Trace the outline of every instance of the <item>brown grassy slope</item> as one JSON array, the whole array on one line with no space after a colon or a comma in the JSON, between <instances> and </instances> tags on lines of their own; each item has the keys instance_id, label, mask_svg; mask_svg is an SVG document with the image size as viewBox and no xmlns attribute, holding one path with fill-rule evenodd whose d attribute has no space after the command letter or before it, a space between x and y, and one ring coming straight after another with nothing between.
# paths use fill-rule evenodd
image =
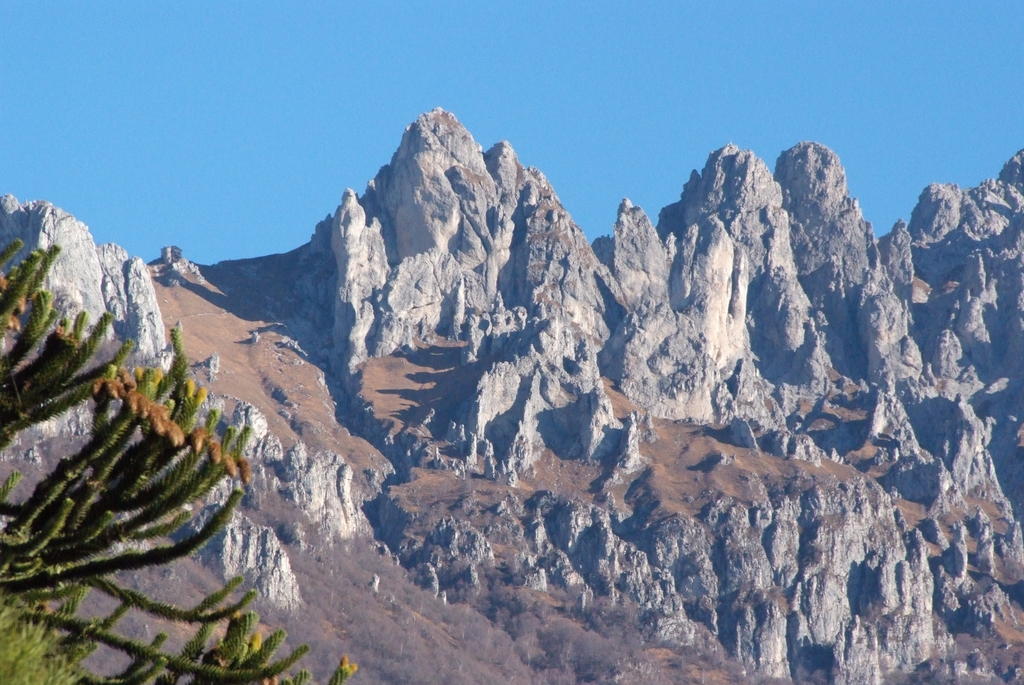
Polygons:
<instances>
[{"instance_id":1,"label":"brown grassy slope","mask_svg":"<svg viewBox=\"0 0 1024 685\"><path fill-rule=\"evenodd\" d=\"M244 318L236 312L243 308L223 308L216 303L218 299L226 303L246 296L244 292L225 291L210 283L203 283L192 277L187 278L187 285L168 285L161 272L162 266L152 267L158 302L166 327L181 325L186 349L192 362L201 362L216 353L220 358L220 371L208 385L212 393L238 398L252 404L267 417L270 431L278 437L286 448L300 440L313 449L329 449L342 455L357 469L382 466L386 461L372 445L350 433L336 421L334 403L326 386L323 372L292 346L287 328L278 322L268 319ZM254 330L259 332L258 342L252 342ZM200 373L200 381L209 381Z\"/></svg>"}]
</instances>

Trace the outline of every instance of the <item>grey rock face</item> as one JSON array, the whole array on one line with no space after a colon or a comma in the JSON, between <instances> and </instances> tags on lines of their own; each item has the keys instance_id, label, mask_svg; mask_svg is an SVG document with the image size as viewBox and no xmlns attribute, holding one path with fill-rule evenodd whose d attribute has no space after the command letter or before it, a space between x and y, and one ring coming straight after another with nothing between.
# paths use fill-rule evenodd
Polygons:
<instances>
[{"instance_id":1,"label":"grey rock face","mask_svg":"<svg viewBox=\"0 0 1024 685\"><path fill-rule=\"evenodd\" d=\"M1024 186L1024 149L1016 153L1004 166L999 175L999 180L1005 184L1014 185L1019 187Z\"/></svg>"},{"instance_id":2,"label":"grey rock face","mask_svg":"<svg viewBox=\"0 0 1024 685\"><path fill-rule=\"evenodd\" d=\"M471 400L462 407L457 422L465 427L465 438L456 442L465 449L469 464L493 459L496 468L489 477L529 471L545 449L568 457L600 462L614 450L621 429L602 384L595 353L586 342L578 339L575 329L557 317L546 324L514 334L514 342L528 342L523 346L516 345L505 355L496 359L481 376Z\"/></svg>"},{"instance_id":3,"label":"grey rock face","mask_svg":"<svg viewBox=\"0 0 1024 685\"><path fill-rule=\"evenodd\" d=\"M334 331L335 343L347 359L346 370L352 373L357 365L368 356L366 339L375 316L371 299L377 289L383 287L386 273L386 259L379 224L367 225L366 216L353 191L346 191L342 203L331 222L330 244L336 263L338 290L335 308Z\"/></svg>"},{"instance_id":4,"label":"grey rock face","mask_svg":"<svg viewBox=\"0 0 1024 685\"><path fill-rule=\"evenodd\" d=\"M452 114L435 109L409 126L391 162L374 181L371 191L380 213L384 218L384 236L392 264L439 247L446 250L452 241L456 240L456 253L469 264L478 265L486 256L484 242L493 236L493 229L482 212L498 198L499 184L503 179L489 170L482 149Z\"/></svg>"},{"instance_id":5,"label":"grey rock face","mask_svg":"<svg viewBox=\"0 0 1024 685\"><path fill-rule=\"evenodd\" d=\"M819 326L831 364L843 373L853 377L885 374L879 369L885 363L869 354L864 360L864 351L890 324L900 331L899 319L903 313L898 303L887 300L886 296L892 289L885 272L877 268L877 251L870 225L862 218L857 201L849 196L844 171L835 153L818 143L800 143L781 154L776 164L775 177L784 191L783 205L791 219L791 241L800 281L819 320L824 319ZM868 323L870 330L864 330L864 320L858 321L857 313L866 309L874 311L879 320Z\"/></svg>"},{"instance_id":6,"label":"grey rock face","mask_svg":"<svg viewBox=\"0 0 1024 685\"><path fill-rule=\"evenodd\" d=\"M693 252L680 250L679 255L684 261L696 261L704 251L699 249L701 237L723 232L722 240L730 241L742 256L749 269L749 284L746 290L746 312L757 323L749 328L750 346L755 354L766 353L769 346L774 352L764 355L765 360L782 357L783 366L789 366L787 358L804 346L809 302L796 281L796 270L789 236L790 222L782 206L782 191L763 162L749 152L730 146L711 154L700 177L692 177L685 187L681 201L664 209L659 220L660 231L674 233L696 248ZM684 279L673 291L686 294L688 288Z\"/></svg>"},{"instance_id":7,"label":"grey rock face","mask_svg":"<svg viewBox=\"0 0 1024 685\"><path fill-rule=\"evenodd\" d=\"M202 560L226 579L242 574L260 594L261 600L278 609L293 611L304 605L300 581L292 567L292 554L327 554L339 543L357 538L367 538L371 531L361 507L366 494L353 483L353 470L340 455L325 451L311 452L301 441L286 450L268 427L268 421L261 411L250 403L214 396L214 403L235 402L230 424L252 430L246 456L253 465L253 479L246 492L241 509L201 552ZM208 508L224 504L232 484L224 482L209 498Z\"/></svg>"},{"instance_id":8,"label":"grey rock face","mask_svg":"<svg viewBox=\"0 0 1024 685\"><path fill-rule=\"evenodd\" d=\"M279 608L292 610L301 606L302 599L297 580L292 570L288 554L272 529L255 523L242 513L234 516L225 529L218 533L204 550L203 555L226 579L244 574L266 601Z\"/></svg>"},{"instance_id":9,"label":"grey rock face","mask_svg":"<svg viewBox=\"0 0 1024 685\"><path fill-rule=\"evenodd\" d=\"M112 244L106 244L97 248L103 274L102 289L105 300L106 310L112 313L120 324L117 331L121 337L134 340L135 350L146 359L156 359L166 346L164 325L149 272L144 262L138 257L129 257L122 247Z\"/></svg>"},{"instance_id":10,"label":"grey rock face","mask_svg":"<svg viewBox=\"0 0 1024 685\"><path fill-rule=\"evenodd\" d=\"M612 238L600 238L594 246L599 258L608 268L620 287L624 304L629 308L637 306L642 299L658 302L667 300L668 277L672 259L672 243L665 245L661 240L655 228L642 209L633 205L627 198L620 204Z\"/></svg>"},{"instance_id":11,"label":"grey rock face","mask_svg":"<svg viewBox=\"0 0 1024 685\"><path fill-rule=\"evenodd\" d=\"M791 217L791 241L796 264L801 275L810 274L827 264L837 265L846 283L862 283L869 267L868 254L875 242L869 224L862 219L856 200L849 197L844 169L834 152L817 143L801 143L782 153L776 163L775 177L783 191L783 206Z\"/></svg>"},{"instance_id":12,"label":"grey rock face","mask_svg":"<svg viewBox=\"0 0 1024 685\"><path fill-rule=\"evenodd\" d=\"M374 327L368 330L367 347L386 355L410 337L459 331L467 310L494 313L521 305L532 311L543 304L542 294L585 330L601 332L604 299L596 284L595 259L580 230L571 221L544 177L537 170L522 168L510 146L502 142L485 153L451 114L437 109L419 118L407 131L393 159L370 184L362 201L349 192L339 211L338 226L356 226L351 236L341 229L343 240L331 242L339 263L340 300L350 303L366 299L370 291L378 291L383 305L374 315ZM358 264L362 273L377 273L352 291L344 291L350 264ZM382 273L381 259L385 254L391 274Z\"/></svg>"},{"instance_id":13,"label":"grey rock face","mask_svg":"<svg viewBox=\"0 0 1024 685\"><path fill-rule=\"evenodd\" d=\"M526 502L514 525L526 546L517 557L517 573L530 588L565 587L595 596L618 597L636 602L664 640L692 644L698 631L710 631L750 670L770 677L787 678L797 672L820 670L835 683L881 682L881 673L910 669L938 648L932 616L933 577L922 535L899 524L893 500L876 485L865 481L835 482L751 507L726 497L703 511L696 519L679 516L632 520L627 526L618 510L539 493ZM436 593L459 578L465 563L489 564L490 549L468 525L445 520L418 545L408 537L401 546L410 565L430 563L424 582Z\"/></svg>"},{"instance_id":14,"label":"grey rock face","mask_svg":"<svg viewBox=\"0 0 1024 685\"><path fill-rule=\"evenodd\" d=\"M93 322L108 310L116 318L115 331L120 337L135 340L137 353L145 360L155 360L165 348L164 326L149 273L140 258L130 258L123 249L115 245L96 246L87 226L62 210L44 202L19 203L13 196L5 195L0 200L0 243L5 245L16 238L25 243L21 256L33 249L59 245L61 249L44 285L54 293L57 309L71 313L85 310Z\"/></svg>"},{"instance_id":15,"label":"grey rock face","mask_svg":"<svg viewBox=\"0 0 1024 685\"><path fill-rule=\"evenodd\" d=\"M300 547L322 549L351 538L369 535L370 527L361 508L365 495L353 483L353 469L340 455L324 450L312 452L301 441L284 450L279 439L269 431L266 417L253 405L241 401L236 404L232 417L232 425L249 427L253 433L247 453L253 465L253 484L246 496L245 504L257 511L287 507L295 512L285 519L295 523L301 520L304 524L295 536Z\"/></svg>"},{"instance_id":16,"label":"grey rock face","mask_svg":"<svg viewBox=\"0 0 1024 685\"><path fill-rule=\"evenodd\" d=\"M692 175L679 202L663 209L659 217L658 233L668 244L667 249L648 231L616 229L615 244L604 252L619 256L618 240L624 239L625 251L653 264L652 274L664 273L659 264L670 258L667 298L657 287L645 287L652 294L641 303L631 303L604 351L605 370L632 400L660 416L726 422L736 417L754 420L764 427L782 428L782 404L792 403L792 392L772 393L765 380L820 390L827 367L807 297L798 281L789 237L790 223L780 188L765 165L750 153L731 146L711 154L703 171ZM636 280L627 270L612 263L620 283Z\"/></svg>"},{"instance_id":17,"label":"grey rock face","mask_svg":"<svg viewBox=\"0 0 1024 685\"><path fill-rule=\"evenodd\" d=\"M18 237L25 243L22 254L37 248L47 248L56 244L61 245L61 252L53 266L47 280L47 286L54 293L56 306L69 311L86 311L94 319L107 309L99 286L103 280L103 273L96 247L88 228L69 214L45 202L20 203L9 194L0 200L0 238L5 244Z\"/></svg>"},{"instance_id":18,"label":"grey rock face","mask_svg":"<svg viewBox=\"0 0 1024 685\"><path fill-rule=\"evenodd\" d=\"M451 114L437 109L420 117L407 131L395 156L369 185L362 199L349 190L333 218L317 230L327 231L337 273L332 363L348 386L356 384L361 362L445 337L466 343L466 358L485 364L478 385L480 402L468 402L451 421L467 426L458 442L470 468L497 438L502 475L529 467L535 455L564 428L586 430L589 436L578 455L592 460L609 433L619 429L602 388L595 351L620 309L616 282L599 261L541 173L521 166L509 144L502 142L485 152ZM530 385L530 378L543 379L543 387ZM546 325L525 326L527 318ZM578 409L587 407L585 419L578 416Z\"/></svg>"},{"instance_id":19,"label":"grey rock face","mask_svg":"<svg viewBox=\"0 0 1024 685\"><path fill-rule=\"evenodd\" d=\"M276 476L276 482L267 485L275 488L285 500L293 503L309 521L324 542L338 541L369 534L370 527L360 507L361 503L353 486L353 470L339 455L328 452L318 452L311 454L303 443L298 443L284 453L281 459L268 464Z\"/></svg>"}]
</instances>

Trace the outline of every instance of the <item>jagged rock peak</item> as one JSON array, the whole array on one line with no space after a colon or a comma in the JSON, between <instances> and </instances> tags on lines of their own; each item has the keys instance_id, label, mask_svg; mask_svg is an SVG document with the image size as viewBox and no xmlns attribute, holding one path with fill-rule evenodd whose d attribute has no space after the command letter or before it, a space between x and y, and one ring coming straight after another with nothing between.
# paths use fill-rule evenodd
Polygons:
<instances>
[{"instance_id":1,"label":"jagged rock peak","mask_svg":"<svg viewBox=\"0 0 1024 685\"><path fill-rule=\"evenodd\" d=\"M418 117L405 131L401 143L389 162L370 183L363 198L368 217L380 220L389 263L395 265L405 259L437 248L454 254L464 266L474 267L487 258L496 234L500 233L511 216L526 175L509 143L499 143L486 153L464 126L449 112L436 109ZM488 216L488 210L499 209L496 216Z\"/></svg>"},{"instance_id":2,"label":"jagged rock peak","mask_svg":"<svg viewBox=\"0 0 1024 685\"><path fill-rule=\"evenodd\" d=\"M848 284L862 282L869 265L869 251L874 240L870 225L862 217L857 202L849 196L845 171L837 155L826 146L813 142L802 142L781 153L776 163L775 178L783 191L783 207L790 215L792 222L792 242L795 260L801 276L811 273L825 265L836 266Z\"/></svg>"},{"instance_id":3,"label":"jagged rock peak","mask_svg":"<svg viewBox=\"0 0 1024 685\"><path fill-rule=\"evenodd\" d=\"M744 150L731 143L710 154L701 173L692 172L690 178L684 186L680 201L663 209L659 217L658 227L662 235L672 231L678 235L688 226L698 222L705 217L716 215L727 223L734 215L757 211L766 207L780 207L782 203L782 193L767 165L750 150Z\"/></svg>"},{"instance_id":4,"label":"jagged rock peak","mask_svg":"<svg viewBox=\"0 0 1024 685\"><path fill-rule=\"evenodd\" d=\"M1024 149L1021 149L1004 165L999 176L999 180L1005 183L1024 187Z\"/></svg>"},{"instance_id":5,"label":"jagged rock peak","mask_svg":"<svg viewBox=\"0 0 1024 685\"><path fill-rule=\"evenodd\" d=\"M616 223L613 230L615 235L625 237L639 234L646 238L650 238L656 235L645 212L641 207L634 205L629 198L623 198L618 206Z\"/></svg>"},{"instance_id":6,"label":"jagged rock peak","mask_svg":"<svg viewBox=\"0 0 1024 685\"><path fill-rule=\"evenodd\" d=\"M923 190L911 215L909 230L916 244L930 244L945 239L975 241L988 239L1001 234L1010 225L1012 215L1017 213L1024 204L1024 150L1020 150L1004 165L997 180L986 180L972 188L963 188L953 183L930 184ZM920 264L918 270L928 270ZM947 269L953 264L945 264Z\"/></svg>"},{"instance_id":7,"label":"jagged rock peak","mask_svg":"<svg viewBox=\"0 0 1024 685\"><path fill-rule=\"evenodd\" d=\"M780 154L776 163L775 178L782 187L787 207L799 214L807 209L816 208L821 214L834 213L848 196L846 174L838 156L828 147L816 142L801 142Z\"/></svg>"},{"instance_id":8,"label":"jagged rock peak","mask_svg":"<svg viewBox=\"0 0 1024 685\"><path fill-rule=\"evenodd\" d=\"M406 128L400 145L396 152L392 161L426 151L444 151L460 163L469 166L479 166L481 162L482 147L477 143L471 134L452 113L438 107L421 115Z\"/></svg>"},{"instance_id":9,"label":"jagged rock peak","mask_svg":"<svg viewBox=\"0 0 1024 685\"><path fill-rule=\"evenodd\" d=\"M684 186L683 203L699 202L702 206L714 206L720 209L743 209L781 204L781 193L767 165L753 151L742 149L731 143L711 153L695 187L692 179Z\"/></svg>"},{"instance_id":10,"label":"jagged rock peak","mask_svg":"<svg viewBox=\"0 0 1024 685\"><path fill-rule=\"evenodd\" d=\"M624 198L618 208L616 222L613 229L613 239L599 239L594 246L600 260L608 266L621 287L623 296L629 305L634 305L643 298L658 300L667 296L666 286L668 279L671 257L653 225L643 209L633 204L628 198Z\"/></svg>"}]
</instances>

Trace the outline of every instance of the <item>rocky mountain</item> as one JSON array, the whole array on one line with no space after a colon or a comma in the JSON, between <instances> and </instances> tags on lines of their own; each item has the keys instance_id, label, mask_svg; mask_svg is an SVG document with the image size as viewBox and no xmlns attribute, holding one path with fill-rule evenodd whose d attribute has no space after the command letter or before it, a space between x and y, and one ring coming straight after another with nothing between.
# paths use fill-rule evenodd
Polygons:
<instances>
[{"instance_id":1,"label":"rocky mountain","mask_svg":"<svg viewBox=\"0 0 1024 685\"><path fill-rule=\"evenodd\" d=\"M166 345L165 330L149 273L142 259L129 256L123 248L114 244L96 245L87 227L68 213L46 202L19 203L12 195L0 196L0 240L5 246L15 239L23 240L24 248L14 259L15 263L32 249L59 245L61 250L51 270L46 285L55 295L55 305L63 311L88 313L93 321L107 311L115 316L115 330L120 337L135 340L135 352L144 358L155 359L161 356Z\"/></svg>"},{"instance_id":2,"label":"rocky mountain","mask_svg":"<svg viewBox=\"0 0 1024 685\"><path fill-rule=\"evenodd\" d=\"M30 245L58 242L66 248L50 282L66 305L118 316L117 333L140 340L139 355L160 361L166 324L181 322L200 377L236 420L254 427L256 476L242 514L182 577L248 573L267 605L301 640L338 641L364 665L363 678L384 682L579 681L1013 682L1024 676L1024 543L1021 532L1024 449L1024 149L978 188L929 185L909 218L878 239L850 194L838 156L818 143L801 143L779 155L774 170L752 153L730 145L714 152L656 219L623 199L611 235L589 243L541 172L521 164L508 142L484 150L452 114L435 109L409 125L395 154L360 195L350 189L305 245L285 254L198 267L172 247L147 268L115 246L96 247L83 224L46 203L0 202L0 242L19 235ZM30 462L34 443L25 440L5 457ZM77 430L71 416L45 436L54 441Z\"/></svg>"}]
</instances>

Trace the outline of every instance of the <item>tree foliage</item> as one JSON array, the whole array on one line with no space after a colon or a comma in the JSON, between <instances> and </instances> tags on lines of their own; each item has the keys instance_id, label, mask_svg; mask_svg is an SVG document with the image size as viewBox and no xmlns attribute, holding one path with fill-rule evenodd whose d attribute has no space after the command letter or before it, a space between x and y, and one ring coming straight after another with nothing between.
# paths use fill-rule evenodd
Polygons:
<instances>
[{"instance_id":1,"label":"tree foliage","mask_svg":"<svg viewBox=\"0 0 1024 685\"><path fill-rule=\"evenodd\" d=\"M9 598L2 598L0 602L0 681L6 685L36 685L43 683L50 685L74 685L78 680L73 667L64 655L55 635L45 627L24 620L23 613Z\"/></svg>"},{"instance_id":2,"label":"tree foliage","mask_svg":"<svg viewBox=\"0 0 1024 685\"><path fill-rule=\"evenodd\" d=\"M36 250L0 279L0 450L10 446L18 433L88 402L92 410L92 428L81 447L66 455L17 502L8 501L21 476L13 472L0 487L0 586L25 623L53 630L80 683L222 683L261 682L297 685L311 680L307 670L285 677L307 649L303 646L281 657L277 653L286 636L281 629L263 637L257 614L246 609L256 596L252 591L232 600L243 579L235 578L191 608L156 601L118 581L117 573L166 564L198 549L227 523L243 494L237 487L222 508L200 525L193 526L193 504L202 501L225 477L248 482L251 467L242 454L248 434L232 427L218 433L219 413L210 410L200 422L206 391L189 378L179 330L171 332L175 356L167 373L158 368L125 369L130 344L126 343L106 361L93 360L112 323L109 313L89 329L84 312L71 321L54 309L52 295L41 287L58 249ZM191 638L176 650L166 648L166 633L146 642L118 632L118 622L132 609L152 617L191 626ZM100 645L126 655L131 663L114 676L91 673L81 662ZM117 608L100 616L85 617L79 609L89 592L113 598ZM345 658L329 682L339 685L357 670ZM0 254L0 269L21 249L16 243Z\"/></svg>"}]
</instances>

